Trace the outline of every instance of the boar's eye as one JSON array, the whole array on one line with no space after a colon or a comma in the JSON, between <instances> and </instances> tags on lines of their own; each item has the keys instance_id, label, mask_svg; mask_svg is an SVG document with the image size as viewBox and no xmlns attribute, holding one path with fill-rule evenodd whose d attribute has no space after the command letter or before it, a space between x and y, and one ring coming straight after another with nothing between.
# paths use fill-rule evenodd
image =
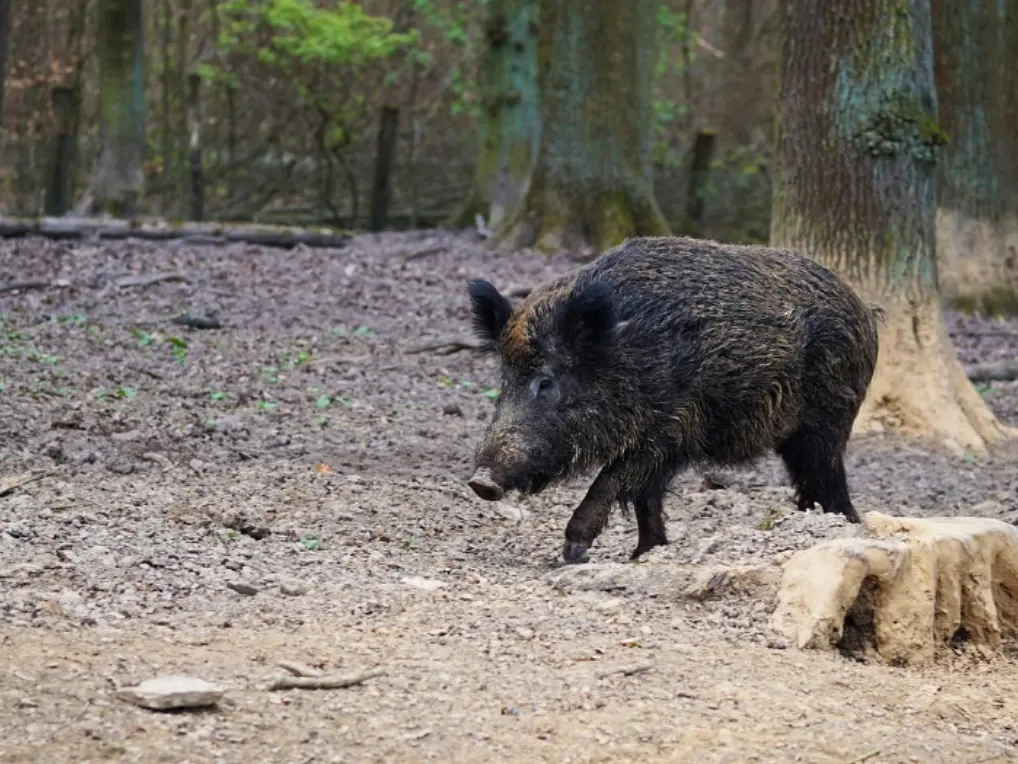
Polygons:
<instances>
[{"instance_id":1,"label":"boar's eye","mask_svg":"<svg viewBox=\"0 0 1018 764\"><path fill-rule=\"evenodd\" d=\"M531 389L534 395L538 396L550 390L554 385L553 380L549 377L541 376L532 380L531 385Z\"/></svg>"}]
</instances>

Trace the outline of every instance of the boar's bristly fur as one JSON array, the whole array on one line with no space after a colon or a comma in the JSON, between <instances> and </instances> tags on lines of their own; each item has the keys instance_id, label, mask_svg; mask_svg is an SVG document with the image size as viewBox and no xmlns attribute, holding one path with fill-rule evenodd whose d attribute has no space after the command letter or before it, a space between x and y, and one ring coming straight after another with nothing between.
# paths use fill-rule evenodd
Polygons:
<instances>
[{"instance_id":1,"label":"boar's bristly fur","mask_svg":"<svg viewBox=\"0 0 1018 764\"><path fill-rule=\"evenodd\" d=\"M677 471L694 464L738 465L776 449L788 469L801 511L816 505L858 523L847 485L843 457L853 424L873 375L878 349L876 313L827 267L794 252L674 237L631 239L571 274L534 289L515 309L488 281L476 280L469 285L475 331L501 356L502 391L476 455L476 474L469 484L480 497L494 501L510 490L535 494L554 482L602 468L567 525L563 557L578 563L605 526L614 502L634 509L639 537L632 559L667 541L662 509L665 490Z\"/></svg>"}]
</instances>

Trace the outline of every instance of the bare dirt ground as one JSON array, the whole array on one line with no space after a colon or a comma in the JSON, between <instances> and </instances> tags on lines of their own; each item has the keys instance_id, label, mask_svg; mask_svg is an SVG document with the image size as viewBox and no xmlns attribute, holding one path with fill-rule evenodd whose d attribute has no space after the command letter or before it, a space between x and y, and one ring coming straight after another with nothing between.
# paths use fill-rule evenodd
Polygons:
<instances>
[{"instance_id":1,"label":"bare dirt ground","mask_svg":"<svg viewBox=\"0 0 1018 764\"><path fill-rule=\"evenodd\" d=\"M628 564L636 524L618 515L592 550L588 573L625 567L646 573L622 587L558 564L563 528L585 485L568 486L530 500L485 505L465 487L473 446L491 410L496 362L473 354L407 353L417 344L469 333L464 281L482 275L505 289L532 285L575 264L528 254L497 260L469 236L424 232L360 237L342 251L172 246L134 242L92 245L30 240L0 242L0 282L66 280L63 286L0 295L0 479L45 475L0 497L0 762L18 762L679 761L712 762L1004 762L1018 759L1018 670L1013 649L989 658L963 648L934 668L921 671L862 664L838 655L794 650L767 632L768 604L745 597L683 598L677 581L690 564L753 561L860 531L835 517L795 513L781 464L770 458L711 487L696 471L676 480L668 506L671 545ZM1018 522L1018 453L960 458L891 437L852 442L848 469L858 508L896 514L982 515ZM183 673L223 684L228 694L217 710L160 714L118 700L116 689L164 673ZM952 333L963 362L981 362L1018 355L1018 323L952 318ZM268 692L279 660L294 660L339 673L381 667L388 673L346 690ZM999 382L981 390L999 416L1018 426L1018 384ZM170 322L178 314L217 311L221 329L195 330ZM145 285L133 276L183 275Z\"/></svg>"}]
</instances>

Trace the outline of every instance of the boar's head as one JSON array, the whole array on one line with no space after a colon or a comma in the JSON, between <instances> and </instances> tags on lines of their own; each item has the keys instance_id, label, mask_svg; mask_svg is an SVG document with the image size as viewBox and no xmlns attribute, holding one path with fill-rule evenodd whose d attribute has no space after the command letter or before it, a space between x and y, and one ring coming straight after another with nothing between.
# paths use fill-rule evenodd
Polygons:
<instances>
[{"instance_id":1,"label":"boar's head","mask_svg":"<svg viewBox=\"0 0 1018 764\"><path fill-rule=\"evenodd\" d=\"M574 280L559 282L534 291L516 308L490 283L481 279L469 283L474 329L486 346L498 353L501 361L501 390L491 420L475 453L475 472L468 484L481 499L497 501L510 489L530 495L588 468L596 460L609 426L605 373L611 365L617 316L610 286L597 281L580 285Z\"/></svg>"}]
</instances>

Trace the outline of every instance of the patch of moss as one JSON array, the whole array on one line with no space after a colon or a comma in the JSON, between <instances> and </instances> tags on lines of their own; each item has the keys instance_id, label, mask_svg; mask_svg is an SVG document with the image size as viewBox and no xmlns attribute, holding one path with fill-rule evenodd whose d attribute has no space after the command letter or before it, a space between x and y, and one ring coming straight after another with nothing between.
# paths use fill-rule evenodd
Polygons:
<instances>
[{"instance_id":1,"label":"patch of moss","mask_svg":"<svg viewBox=\"0 0 1018 764\"><path fill-rule=\"evenodd\" d=\"M1014 287L995 287L980 294L968 295L960 295L946 300L948 307L970 316L978 316L990 318L999 318L1010 317L1018 315L1018 291Z\"/></svg>"}]
</instances>

